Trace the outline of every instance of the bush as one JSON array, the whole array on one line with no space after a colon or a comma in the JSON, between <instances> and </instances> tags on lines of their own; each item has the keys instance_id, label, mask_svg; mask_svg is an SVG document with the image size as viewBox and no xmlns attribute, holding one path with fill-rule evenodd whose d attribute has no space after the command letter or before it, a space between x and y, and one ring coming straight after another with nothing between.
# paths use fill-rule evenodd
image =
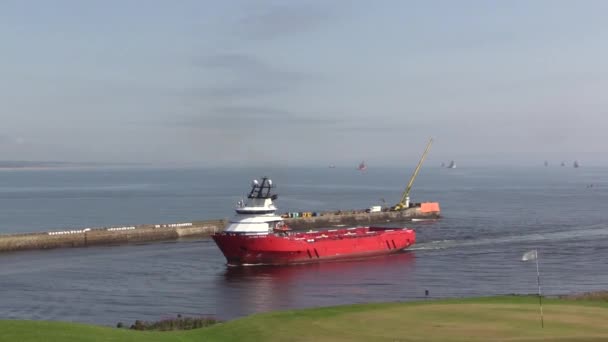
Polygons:
<instances>
[{"instance_id":1,"label":"bush","mask_svg":"<svg viewBox=\"0 0 608 342\"><path fill-rule=\"evenodd\" d=\"M574 294L557 296L561 299L576 300L583 300L604 301L608 301L608 291L596 291L594 292L589 292L578 294Z\"/></svg>"},{"instance_id":2,"label":"bush","mask_svg":"<svg viewBox=\"0 0 608 342\"><path fill-rule=\"evenodd\" d=\"M138 320L137 319L133 325L131 325L130 329L135 330L146 330L145 327L145 322Z\"/></svg>"},{"instance_id":3,"label":"bush","mask_svg":"<svg viewBox=\"0 0 608 342\"><path fill-rule=\"evenodd\" d=\"M130 327L130 329L143 331L144 330L168 331L175 330L185 330L196 329L210 326L221 322L220 321L210 317L183 317L177 314L177 318L166 319L154 322L149 322L138 320ZM117 328L120 324L122 328L122 323L117 323Z\"/></svg>"}]
</instances>

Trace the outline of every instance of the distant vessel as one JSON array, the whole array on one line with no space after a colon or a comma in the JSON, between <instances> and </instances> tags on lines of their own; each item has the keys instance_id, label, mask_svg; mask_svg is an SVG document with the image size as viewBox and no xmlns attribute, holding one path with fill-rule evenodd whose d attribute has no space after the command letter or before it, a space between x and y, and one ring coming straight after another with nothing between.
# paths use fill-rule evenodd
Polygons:
<instances>
[{"instance_id":1,"label":"distant vessel","mask_svg":"<svg viewBox=\"0 0 608 342\"><path fill-rule=\"evenodd\" d=\"M547 167L548 165L548 161L544 161L544 166Z\"/></svg>"},{"instance_id":2,"label":"distant vessel","mask_svg":"<svg viewBox=\"0 0 608 342\"><path fill-rule=\"evenodd\" d=\"M448 166L447 168L453 169L457 167L456 166L455 161L452 160Z\"/></svg>"},{"instance_id":3,"label":"distant vessel","mask_svg":"<svg viewBox=\"0 0 608 342\"><path fill-rule=\"evenodd\" d=\"M363 161L358 165L357 170L362 171L366 171L367 169L367 164L366 166L365 161Z\"/></svg>"},{"instance_id":4,"label":"distant vessel","mask_svg":"<svg viewBox=\"0 0 608 342\"><path fill-rule=\"evenodd\" d=\"M224 231L213 235L213 239L226 258L229 266L260 265L280 265L304 263L313 263L332 260L355 259L397 253L415 243L415 232L407 228L386 228L363 226L348 228L301 232L293 232L276 213L273 201L277 199L277 195L271 193L273 185L271 180L265 177L259 182L254 179L247 202L240 202L236 209L236 215Z\"/></svg>"},{"instance_id":5,"label":"distant vessel","mask_svg":"<svg viewBox=\"0 0 608 342\"><path fill-rule=\"evenodd\" d=\"M573 166L575 168L579 168L580 165L579 165L578 161L574 161Z\"/></svg>"}]
</instances>

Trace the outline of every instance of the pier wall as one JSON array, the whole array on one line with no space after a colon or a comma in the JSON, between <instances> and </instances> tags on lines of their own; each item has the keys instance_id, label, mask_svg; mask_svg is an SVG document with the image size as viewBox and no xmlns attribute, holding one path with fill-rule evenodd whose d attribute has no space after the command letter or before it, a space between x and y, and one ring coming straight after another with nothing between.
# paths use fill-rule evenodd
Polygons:
<instances>
[{"instance_id":1,"label":"pier wall","mask_svg":"<svg viewBox=\"0 0 608 342\"><path fill-rule=\"evenodd\" d=\"M0 252L40 249L46 249L70 247L82 247L100 245L114 245L130 243L137 243L168 240L174 240L179 238L198 237L208 236L223 229L226 224L226 220L211 220L188 223L132 226L126 227L94 228L21 234L0 235Z\"/></svg>"}]
</instances>

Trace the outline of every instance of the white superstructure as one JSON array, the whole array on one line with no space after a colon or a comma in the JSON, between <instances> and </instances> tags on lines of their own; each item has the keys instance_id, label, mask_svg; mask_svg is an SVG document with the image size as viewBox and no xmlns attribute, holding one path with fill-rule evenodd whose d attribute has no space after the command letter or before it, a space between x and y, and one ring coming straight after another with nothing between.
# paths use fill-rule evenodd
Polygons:
<instances>
[{"instance_id":1,"label":"white superstructure","mask_svg":"<svg viewBox=\"0 0 608 342\"><path fill-rule=\"evenodd\" d=\"M252 183L252 188L245 202L240 201L235 209L236 214L223 232L252 235L266 235L282 225L283 221L281 217L276 215L276 208L273 202L278 196L269 192L273 189L272 181L265 177L259 183L256 179Z\"/></svg>"}]
</instances>

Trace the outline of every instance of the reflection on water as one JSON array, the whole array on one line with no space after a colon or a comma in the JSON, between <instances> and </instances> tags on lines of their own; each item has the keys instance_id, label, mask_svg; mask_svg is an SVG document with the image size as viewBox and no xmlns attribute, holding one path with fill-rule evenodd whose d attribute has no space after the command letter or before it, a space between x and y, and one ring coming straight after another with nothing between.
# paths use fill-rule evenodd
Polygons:
<instances>
[{"instance_id":1,"label":"reflection on water","mask_svg":"<svg viewBox=\"0 0 608 342\"><path fill-rule=\"evenodd\" d=\"M218 297L218 317L234 317L252 313L297 307L306 307L363 302L369 297L377 297L377 291L394 294L394 288L404 283L415 261L415 254L408 252L360 260L284 266L232 267L227 267L218 285L222 292ZM385 300L391 300L390 296Z\"/></svg>"}]
</instances>

